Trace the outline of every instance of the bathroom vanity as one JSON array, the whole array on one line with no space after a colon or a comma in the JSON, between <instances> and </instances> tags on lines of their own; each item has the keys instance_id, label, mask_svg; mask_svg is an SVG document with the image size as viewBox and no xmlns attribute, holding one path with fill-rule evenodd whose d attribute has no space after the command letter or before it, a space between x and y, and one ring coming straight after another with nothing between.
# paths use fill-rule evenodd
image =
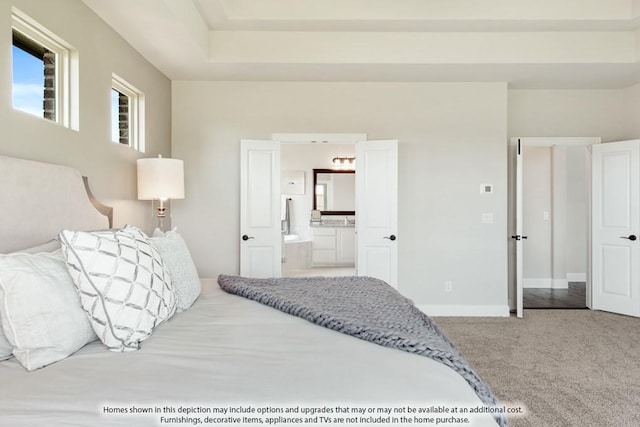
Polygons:
<instances>
[{"instance_id":1,"label":"bathroom vanity","mask_svg":"<svg viewBox=\"0 0 640 427\"><path fill-rule=\"evenodd\" d=\"M353 170L314 169L313 174L313 209L322 215L322 221L311 222L312 248L312 267L355 266L356 256L355 211L355 175Z\"/></svg>"},{"instance_id":2,"label":"bathroom vanity","mask_svg":"<svg viewBox=\"0 0 640 427\"><path fill-rule=\"evenodd\" d=\"M342 221L344 224L331 224L330 220L312 226L312 267L319 267L342 266L354 266L356 258L356 248L355 225L354 221L350 220L346 225L343 220L332 220L338 222Z\"/></svg>"}]
</instances>

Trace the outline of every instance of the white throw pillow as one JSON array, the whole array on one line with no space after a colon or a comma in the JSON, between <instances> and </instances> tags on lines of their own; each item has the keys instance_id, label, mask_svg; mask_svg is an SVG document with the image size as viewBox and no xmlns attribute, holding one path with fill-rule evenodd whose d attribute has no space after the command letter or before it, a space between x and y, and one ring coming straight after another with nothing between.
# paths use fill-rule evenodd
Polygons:
<instances>
[{"instance_id":1,"label":"white throw pillow","mask_svg":"<svg viewBox=\"0 0 640 427\"><path fill-rule=\"evenodd\" d=\"M9 342L5 336L2 330L2 324L0 318L0 361L6 360L13 357L13 346Z\"/></svg>"},{"instance_id":2,"label":"white throw pillow","mask_svg":"<svg viewBox=\"0 0 640 427\"><path fill-rule=\"evenodd\" d=\"M30 248L14 252L15 253L19 253L34 254L44 252L52 252L60 248L60 243L54 239L43 244ZM0 361L6 360L13 357L13 347L7 339L4 334L2 328L1 315L0 318Z\"/></svg>"},{"instance_id":3,"label":"white throw pillow","mask_svg":"<svg viewBox=\"0 0 640 427\"><path fill-rule=\"evenodd\" d=\"M149 337L156 326L173 315L175 311L175 297L169 273L160 255L150 242L145 234L135 227L128 226L122 229L94 232L72 231L62 231L59 236L67 263L68 270L80 294L81 305L89 316L92 327L101 340L110 350L123 352L137 350L141 342Z\"/></svg>"},{"instance_id":4,"label":"white throw pillow","mask_svg":"<svg viewBox=\"0 0 640 427\"><path fill-rule=\"evenodd\" d=\"M25 254L21 253L0 256L0 314L7 341L11 344L13 353L21 364L29 371L37 369L65 358L96 338L85 313L81 308L77 292L67 271L65 262L60 250L52 253Z\"/></svg>"},{"instance_id":5,"label":"white throw pillow","mask_svg":"<svg viewBox=\"0 0 640 427\"><path fill-rule=\"evenodd\" d=\"M157 228L150 240L160 253L166 264L167 264L176 296L177 312L188 310L201 293L201 283L195 266L185 241L176 229L164 233Z\"/></svg>"}]
</instances>

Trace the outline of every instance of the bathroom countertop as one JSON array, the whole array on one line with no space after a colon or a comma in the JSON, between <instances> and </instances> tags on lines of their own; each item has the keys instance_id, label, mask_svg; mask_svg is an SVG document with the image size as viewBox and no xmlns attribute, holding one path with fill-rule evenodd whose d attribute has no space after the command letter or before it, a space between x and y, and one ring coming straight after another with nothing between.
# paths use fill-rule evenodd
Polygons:
<instances>
[{"instance_id":1,"label":"bathroom countertop","mask_svg":"<svg viewBox=\"0 0 640 427\"><path fill-rule=\"evenodd\" d=\"M343 219L341 220L324 220L316 222L317 221L312 221L311 223L311 227L355 227L355 220L349 220L347 224Z\"/></svg>"}]
</instances>

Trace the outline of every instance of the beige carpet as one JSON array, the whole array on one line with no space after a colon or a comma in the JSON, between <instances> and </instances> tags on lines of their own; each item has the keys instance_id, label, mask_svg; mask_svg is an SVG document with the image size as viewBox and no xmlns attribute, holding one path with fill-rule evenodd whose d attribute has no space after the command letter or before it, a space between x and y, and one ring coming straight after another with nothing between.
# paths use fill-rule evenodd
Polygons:
<instances>
[{"instance_id":1,"label":"beige carpet","mask_svg":"<svg viewBox=\"0 0 640 427\"><path fill-rule=\"evenodd\" d=\"M589 310L525 310L524 319L510 318L463 318L441 317L435 318L436 322L462 353L503 403L522 404L528 409L528 414L520 418L511 418L510 426L640 426L640 319Z\"/></svg>"}]
</instances>

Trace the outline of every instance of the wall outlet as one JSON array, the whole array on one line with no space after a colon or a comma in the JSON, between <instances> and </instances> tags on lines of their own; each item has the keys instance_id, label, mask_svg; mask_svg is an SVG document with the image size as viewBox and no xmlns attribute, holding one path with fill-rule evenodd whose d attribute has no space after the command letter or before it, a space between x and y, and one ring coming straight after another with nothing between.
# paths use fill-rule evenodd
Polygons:
<instances>
[{"instance_id":1,"label":"wall outlet","mask_svg":"<svg viewBox=\"0 0 640 427\"><path fill-rule=\"evenodd\" d=\"M452 292L452 281L446 281L445 284L445 292Z\"/></svg>"}]
</instances>

